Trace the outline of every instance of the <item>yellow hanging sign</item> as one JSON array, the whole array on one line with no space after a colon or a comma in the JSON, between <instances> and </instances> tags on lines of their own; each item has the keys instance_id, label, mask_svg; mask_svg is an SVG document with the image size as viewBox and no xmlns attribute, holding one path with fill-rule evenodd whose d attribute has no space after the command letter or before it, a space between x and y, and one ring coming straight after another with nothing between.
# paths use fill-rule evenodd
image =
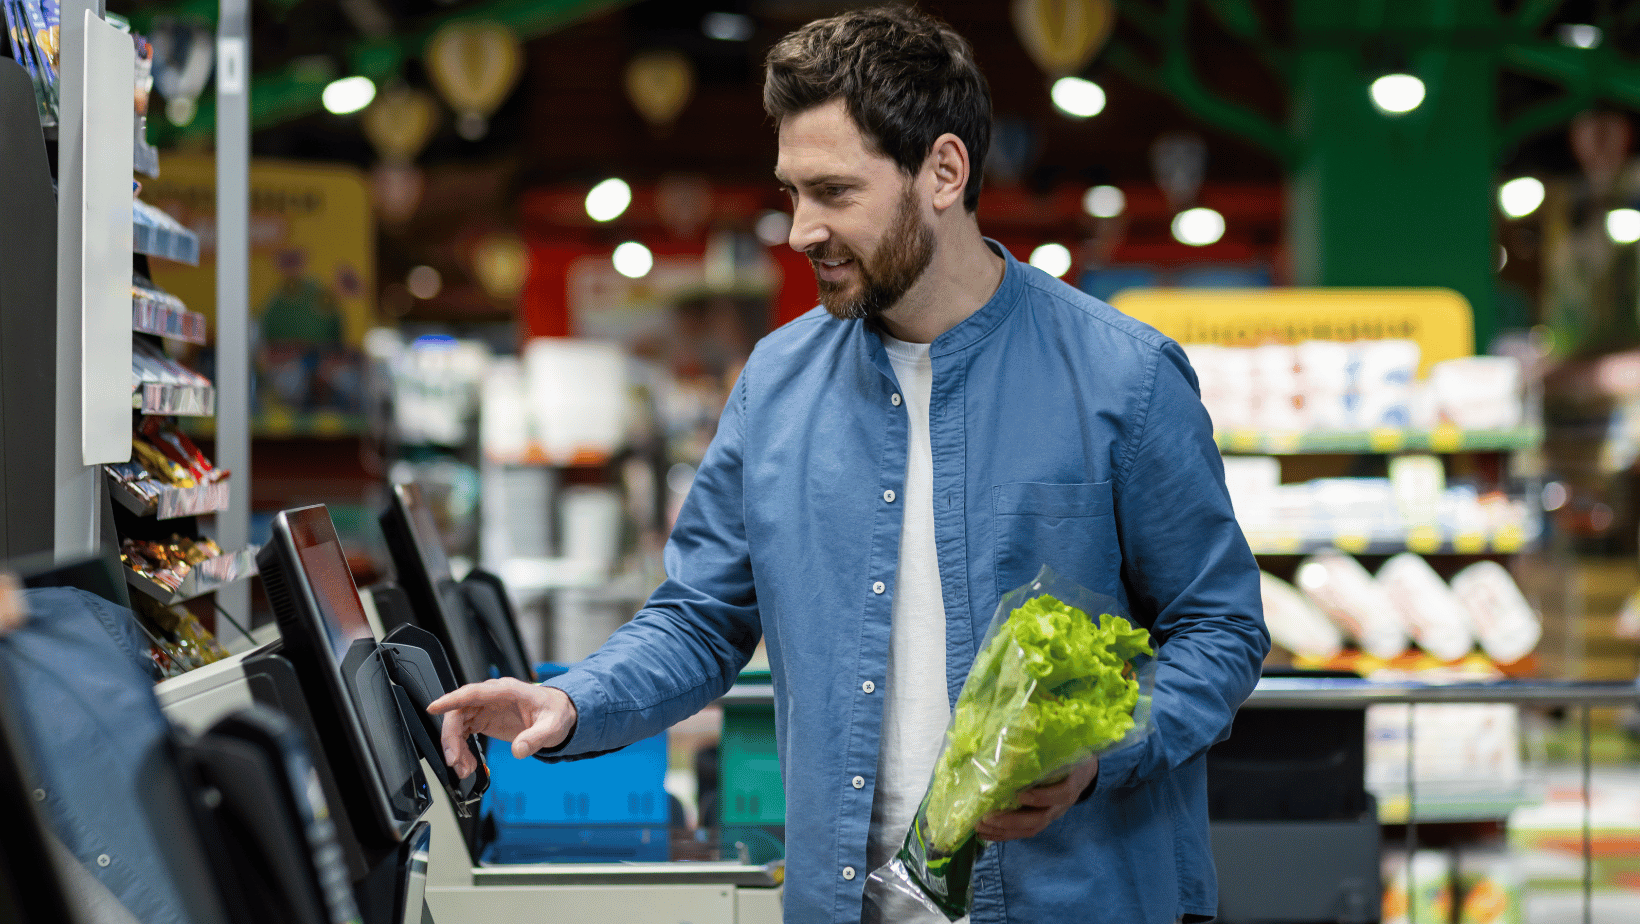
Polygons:
<instances>
[{"instance_id":1,"label":"yellow hanging sign","mask_svg":"<svg viewBox=\"0 0 1640 924\"><path fill-rule=\"evenodd\" d=\"M1014 0L1011 11L1016 33L1029 54L1042 70L1052 77L1073 74L1083 69L1104 45L1114 26L1116 12L1112 0Z\"/></svg>"},{"instance_id":2,"label":"yellow hanging sign","mask_svg":"<svg viewBox=\"0 0 1640 924\"><path fill-rule=\"evenodd\" d=\"M1426 377L1435 362L1473 355L1473 321L1471 307L1459 293L1445 288L1274 288L1266 289L1129 289L1113 297L1112 304L1120 311L1151 326L1180 343L1248 347L1266 344L1294 344L1307 340L1355 341L1360 340L1401 339L1415 341L1420 349L1419 377Z\"/></svg>"}]
</instances>

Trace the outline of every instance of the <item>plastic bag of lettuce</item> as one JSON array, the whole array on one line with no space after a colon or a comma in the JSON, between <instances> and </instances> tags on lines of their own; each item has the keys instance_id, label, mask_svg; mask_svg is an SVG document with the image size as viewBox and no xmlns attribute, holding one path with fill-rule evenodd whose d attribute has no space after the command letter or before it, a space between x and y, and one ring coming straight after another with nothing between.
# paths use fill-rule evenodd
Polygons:
<instances>
[{"instance_id":1,"label":"plastic bag of lettuce","mask_svg":"<svg viewBox=\"0 0 1640 924\"><path fill-rule=\"evenodd\" d=\"M1033 581L1003 596L958 698L929 787L902 847L891 861L871 874L865 892L870 899L886 890L911 895L918 903L955 921L967 913L972 901L972 870L985 846L974 831L983 816L1019 807L1018 792L1058 780L1086 759L1133 744L1153 730L1150 709L1155 670L1149 632L1127 620L1113 600L1061 578L1045 565Z\"/></svg>"}]
</instances>

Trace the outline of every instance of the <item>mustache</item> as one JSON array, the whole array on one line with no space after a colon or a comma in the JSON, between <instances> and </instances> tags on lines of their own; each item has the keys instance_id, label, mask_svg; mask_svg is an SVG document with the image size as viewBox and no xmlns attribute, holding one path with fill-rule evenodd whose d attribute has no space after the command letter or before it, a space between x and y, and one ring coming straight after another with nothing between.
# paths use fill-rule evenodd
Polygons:
<instances>
[{"instance_id":1,"label":"mustache","mask_svg":"<svg viewBox=\"0 0 1640 924\"><path fill-rule=\"evenodd\" d=\"M829 261L834 262L843 260L856 259L854 254L846 248L823 246L805 252L805 256L810 260L811 264L817 264L823 261Z\"/></svg>"}]
</instances>

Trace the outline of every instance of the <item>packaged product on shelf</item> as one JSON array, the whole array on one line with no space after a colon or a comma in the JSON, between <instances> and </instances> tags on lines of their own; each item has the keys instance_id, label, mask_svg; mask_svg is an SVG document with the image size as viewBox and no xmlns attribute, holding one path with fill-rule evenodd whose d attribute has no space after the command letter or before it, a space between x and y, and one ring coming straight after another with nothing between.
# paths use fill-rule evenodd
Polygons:
<instances>
[{"instance_id":1,"label":"packaged product on shelf","mask_svg":"<svg viewBox=\"0 0 1640 924\"><path fill-rule=\"evenodd\" d=\"M172 487L183 488L192 488L197 484L186 466L171 459L149 442L137 436L132 440L133 456L148 473Z\"/></svg>"},{"instance_id":2,"label":"packaged product on shelf","mask_svg":"<svg viewBox=\"0 0 1640 924\"><path fill-rule=\"evenodd\" d=\"M1439 703L1435 704L1373 704L1366 710L1367 744L1365 776L1367 786L1379 796L1381 803L1406 793L1409 761L1420 802L1447 799L1469 804L1494 801L1515 805L1524 782L1524 768L1520 754L1520 708L1512 704Z\"/></svg>"},{"instance_id":3,"label":"packaged product on shelf","mask_svg":"<svg viewBox=\"0 0 1640 924\"><path fill-rule=\"evenodd\" d=\"M1297 354L1293 347L1277 344L1265 344L1252 349L1253 424L1257 429L1274 432L1295 431L1302 428L1300 388L1297 364Z\"/></svg>"},{"instance_id":4,"label":"packaged product on shelf","mask_svg":"<svg viewBox=\"0 0 1640 924\"><path fill-rule=\"evenodd\" d=\"M1460 895L1458 924L1523 924L1520 877L1514 861L1506 849L1499 847L1468 847L1460 849L1458 856L1458 884Z\"/></svg>"},{"instance_id":5,"label":"packaged product on shelf","mask_svg":"<svg viewBox=\"0 0 1640 924\"><path fill-rule=\"evenodd\" d=\"M178 590L194 567L221 556L223 551L209 538L190 539L174 534L167 542L126 539L121 542L121 560L134 571L173 591Z\"/></svg>"},{"instance_id":6,"label":"packaged product on shelf","mask_svg":"<svg viewBox=\"0 0 1640 924\"><path fill-rule=\"evenodd\" d=\"M228 470L216 469L200 449L171 421L165 418L150 416L144 418L139 426L140 435L170 460L185 467L196 480L202 483L212 483L228 477Z\"/></svg>"},{"instance_id":7,"label":"packaged product on shelf","mask_svg":"<svg viewBox=\"0 0 1640 924\"><path fill-rule=\"evenodd\" d=\"M1317 537L1355 536L1364 539L1399 537L1405 531L1396 510L1394 490L1388 478L1319 478L1306 483L1310 494L1310 535Z\"/></svg>"},{"instance_id":8,"label":"packaged product on shelf","mask_svg":"<svg viewBox=\"0 0 1640 924\"><path fill-rule=\"evenodd\" d=\"M22 0L0 0L0 7L3 11L14 58L24 67L30 78L37 105L37 111L42 125L50 126L56 124L56 108L53 88L47 78L42 49L37 47L34 31L31 27L30 18Z\"/></svg>"},{"instance_id":9,"label":"packaged product on shelf","mask_svg":"<svg viewBox=\"0 0 1640 924\"><path fill-rule=\"evenodd\" d=\"M1294 587L1266 572L1260 572L1261 593L1266 624L1274 644L1297 656L1326 660L1336 656L1342 649L1342 636L1339 630L1308 600Z\"/></svg>"},{"instance_id":10,"label":"packaged product on shelf","mask_svg":"<svg viewBox=\"0 0 1640 924\"><path fill-rule=\"evenodd\" d=\"M1411 425L1412 387L1420 361L1420 349L1415 342L1407 340L1377 340L1358 343L1359 354L1357 426L1363 429L1384 427L1403 428Z\"/></svg>"},{"instance_id":11,"label":"packaged product on shelf","mask_svg":"<svg viewBox=\"0 0 1640 924\"><path fill-rule=\"evenodd\" d=\"M1451 921L1452 899L1452 880L1451 857L1443 850L1421 849L1413 852L1409 863L1405 851L1387 850L1383 853L1382 866L1384 895L1381 924L1410 924L1414 921L1432 924Z\"/></svg>"},{"instance_id":12,"label":"packaged product on shelf","mask_svg":"<svg viewBox=\"0 0 1640 924\"><path fill-rule=\"evenodd\" d=\"M1448 360L1435 364L1431 371L1430 380L1442 417L1460 428L1474 430L1517 428L1523 424L1522 371L1519 359L1505 356L1475 356Z\"/></svg>"},{"instance_id":13,"label":"packaged product on shelf","mask_svg":"<svg viewBox=\"0 0 1640 924\"><path fill-rule=\"evenodd\" d=\"M1452 661L1464 657L1474 646L1468 611L1448 586L1420 555L1404 552L1391 557L1379 570L1376 581L1393 605L1406 631L1422 649L1443 660Z\"/></svg>"},{"instance_id":14,"label":"packaged product on shelf","mask_svg":"<svg viewBox=\"0 0 1640 924\"><path fill-rule=\"evenodd\" d=\"M228 652L192 612L181 606L167 605L140 595L133 595L132 608L151 643L165 658L155 660L164 675L169 676L212 663L228 656Z\"/></svg>"},{"instance_id":15,"label":"packaged product on shelf","mask_svg":"<svg viewBox=\"0 0 1640 924\"><path fill-rule=\"evenodd\" d=\"M1369 654L1386 660L1402 654L1407 648L1407 637L1400 620L1394 613L1394 606L1368 573L1354 558L1333 550L1325 550L1307 558L1300 564L1297 575L1299 588L1336 626L1353 639Z\"/></svg>"},{"instance_id":16,"label":"packaged product on shelf","mask_svg":"<svg viewBox=\"0 0 1640 924\"><path fill-rule=\"evenodd\" d=\"M1507 570L1495 561L1482 561L1466 567L1455 575L1451 583L1452 592L1466 611L1482 649L1498 664L1511 664L1531 653L1542 636L1541 621Z\"/></svg>"}]
</instances>

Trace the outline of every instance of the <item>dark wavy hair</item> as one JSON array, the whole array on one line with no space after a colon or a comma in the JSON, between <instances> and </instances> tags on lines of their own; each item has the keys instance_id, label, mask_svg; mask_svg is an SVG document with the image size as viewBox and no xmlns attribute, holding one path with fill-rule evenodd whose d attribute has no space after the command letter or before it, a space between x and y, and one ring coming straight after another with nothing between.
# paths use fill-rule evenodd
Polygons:
<instances>
[{"instance_id":1,"label":"dark wavy hair","mask_svg":"<svg viewBox=\"0 0 1640 924\"><path fill-rule=\"evenodd\" d=\"M970 157L971 169L962 201L969 212L976 210L992 125L990 91L967 42L946 24L913 8L898 5L849 12L809 23L783 38L768 52L763 99L765 109L778 127L787 117L840 98L866 139L910 176L921 168L937 136L950 131L964 142Z\"/></svg>"}]
</instances>

